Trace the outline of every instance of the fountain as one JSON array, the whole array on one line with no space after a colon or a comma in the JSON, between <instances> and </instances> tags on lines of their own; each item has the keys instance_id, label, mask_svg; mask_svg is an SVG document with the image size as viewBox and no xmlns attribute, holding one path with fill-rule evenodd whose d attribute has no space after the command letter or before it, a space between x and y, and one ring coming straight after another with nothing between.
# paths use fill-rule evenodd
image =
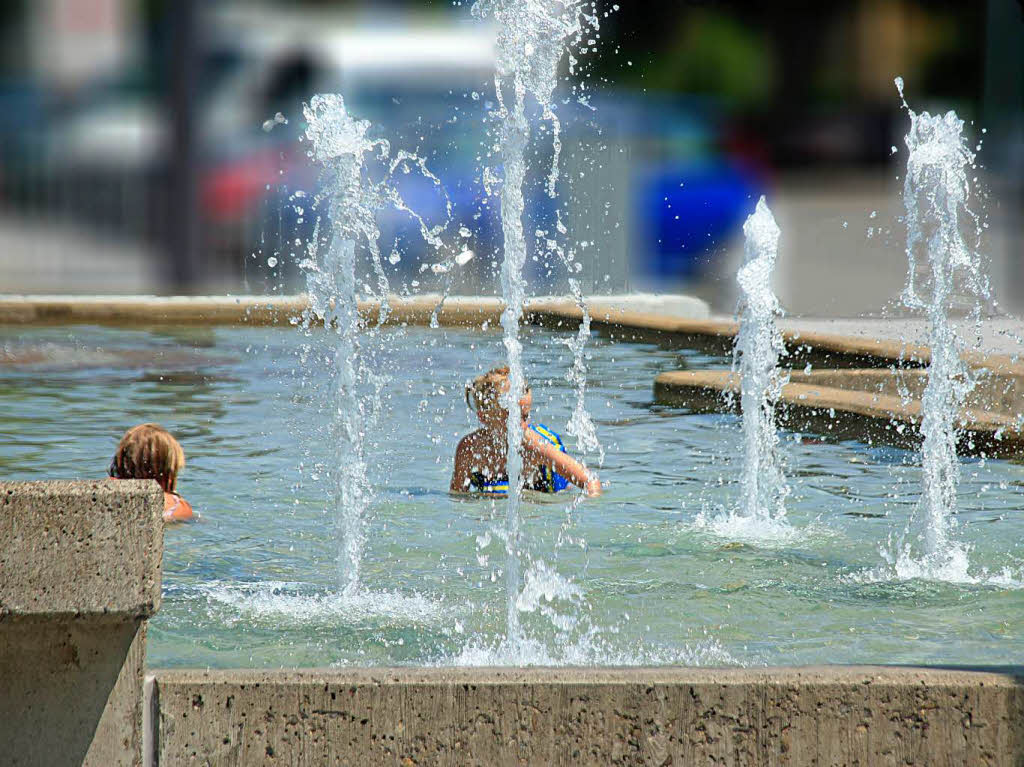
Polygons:
<instances>
[{"instance_id":1,"label":"fountain","mask_svg":"<svg viewBox=\"0 0 1024 767\"><path fill-rule=\"evenodd\" d=\"M356 272L356 242L367 245L379 264L378 231L374 214L384 200L379 189L364 180L364 163L367 152L387 152L386 143L367 138L370 123L348 116L340 96L317 95L304 110L308 125L306 137L312 144L311 155L328 176L323 194L330 234L321 259L317 261L318 235L308 245L310 257L305 261L312 316L334 329L338 337L335 352L335 410L330 437L336 451L333 482L341 540L339 567L343 593L350 596L358 590L360 564L365 541L365 516L372 499L372 487L368 478L364 442L366 409L357 388L360 319L357 301ZM382 294L381 320L387 315L386 290ZM382 270L377 273L386 281Z\"/></svg>"},{"instance_id":2,"label":"fountain","mask_svg":"<svg viewBox=\"0 0 1024 767\"><path fill-rule=\"evenodd\" d=\"M708 521L702 512L698 519L700 526L708 526L721 535L759 540L790 537L792 530L786 522L785 502L789 492L779 453L776 407L781 397L785 379L778 366L780 358L788 353L776 323L782 311L771 285L777 255L780 231L763 195L744 224L745 246L744 259L736 275L741 295L738 304L739 328L734 340L732 372L662 374L659 381L684 377L688 405L694 405L699 398L693 395L702 390L710 392L710 408L735 407L738 392L742 423L742 466L740 472L740 498L729 511Z\"/></svg>"},{"instance_id":3,"label":"fountain","mask_svg":"<svg viewBox=\"0 0 1024 767\"><path fill-rule=\"evenodd\" d=\"M959 466L957 454L958 418L975 383L973 375L961 358L963 345L949 312L956 289L964 290L972 301L973 322L980 323L981 302L990 300L989 284L980 267L980 255L966 242L961 227L965 215L979 232L978 221L968 207L970 184L967 172L975 160L963 134L964 123L952 110L942 115L914 112L904 99L902 77L894 80L912 124L905 140L908 152L904 191L907 231L908 281L900 299L910 309L923 311L927 317L930 358L927 382L921 401L922 465L922 495L918 509L919 525L912 541L905 541L897 560L897 571L910 576L961 579L967 578L967 549L954 538Z\"/></svg>"},{"instance_id":4,"label":"fountain","mask_svg":"<svg viewBox=\"0 0 1024 767\"><path fill-rule=\"evenodd\" d=\"M39 311L40 327L6 331L3 409L13 427L2 436L5 469L13 475L49 479L82 470L83 458L108 451L110 426L129 413L172 412L190 459L181 490L206 513L207 523L167 531L162 612L149 626L149 656L154 666L244 667L499 664L507 665L929 663L1014 663L1020 562L1019 464L990 457L962 471L958 530L923 525L906 565L920 565L929 551L970 550L971 578L943 584L898 580L890 567L876 573L880 549L914 506L899 490L921 470L905 451L888 451L826 390L857 381L863 388L845 393L892 437L905 423L892 424L878 382L891 383L900 343L876 346L856 338L783 332L793 354L781 362L801 368L809 347L873 369L818 369L780 384L776 302L768 286L779 234L763 202L748 222L749 254L740 272L743 322L732 375L745 372L747 432L729 418L652 407L647 397L653 371L703 375L718 408L730 373L725 340L736 331L735 322L635 314L594 321L614 328L615 342L592 344L570 375L588 374L589 396L602 403L600 428L617 489L575 516L572 536L560 534L563 502L538 502L510 522L492 501L449 496L450 448L471 417L452 395L469 370L487 364L502 342L476 329L499 321L498 302L476 299L472 322L453 328L451 313L437 315L444 333L426 327L433 301L420 298L420 315L391 299L391 330L377 332L373 318L389 318L385 284L372 261L376 233L371 210L395 202L385 180L395 161L336 97L317 97L309 106L309 140L327 178L319 203L322 238L313 238L306 265L313 309L307 321L333 325L311 332L331 350L302 357L292 330L259 326L292 317L299 299L275 299L276 319L263 298L202 303L207 321L215 310L241 327L182 331L198 311L191 300L102 301L119 327L46 325L52 317L97 317L92 302L6 301L8 317ZM937 159L963 161L932 146L917 127L910 176L918 205L911 214L914 259L923 259L926 246L957 241L941 229L950 201L961 205L960 192L921 186L943 178ZM824 438L786 445L796 469L788 480L800 492L785 496L768 407L782 384L786 428L799 401L818 413ZM532 331L534 380L552 382L567 372L559 342L585 343L586 323L574 334L542 327ZM756 545L692 529L693 512L705 502L730 510ZM330 465L333 489L295 481L296 433ZM512 526L523 545L511 550L513 565L524 562L516 590L507 591L502 526ZM401 339L387 346L386 372L392 375L383 404L372 389L378 339ZM723 475L722 465L735 467L747 434L760 446L742 483ZM324 495L338 506L342 553L324 530ZM799 544L772 550L766 529L784 524L800 532ZM571 400L573 387L537 386L539 407ZM530 308L538 322L554 327L577 314ZM324 381L333 398L328 417L308 388ZM917 271L908 292L929 307L936 290L923 294ZM962 383L955 371L943 380L937 356L931 382ZM1019 413L1021 398L1008 396L993 405ZM339 558L342 588L324 562ZM517 635L509 635L509 600L514 602ZM154 315L179 327L148 329ZM382 300L368 312L356 293ZM139 317L139 327L123 327L126 316ZM963 262L955 247L943 257ZM322 439L328 420L337 431ZM978 577L984 569L1007 577Z\"/></svg>"},{"instance_id":5,"label":"fountain","mask_svg":"<svg viewBox=\"0 0 1024 767\"><path fill-rule=\"evenodd\" d=\"M379 303L376 328L384 324L389 314L389 283L383 267L376 214L383 207L394 206L414 217L425 240L437 250L442 250L441 234L447 222L431 228L405 205L389 181L392 172L413 165L440 187L440 183L416 156L401 150L392 160L388 141L369 137L370 122L351 117L340 94L319 94L304 109L311 157L323 168L323 190L314 202L324 213L307 245L308 257L300 264L306 273L311 306L305 320L307 329L314 320L334 329L337 339L334 351L334 395L328 437L335 450L332 489L340 538L339 573L343 595L352 596L360 589L360 565L366 541L366 517L375 493L368 475L365 436L373 428L381 410L380 391L385 382L383 375L360 351L370 344L358 336L368 330L361 321L358 300L360 292ZM357 277L357 244L369 252L377 290ZM384 169L375 175L367 169L367 157L374 157ZM321 220L329 229L323 244L320 237ZM369 393L361 393L367 380L371 384Z\"/></svg>"},{"instance_id":6,"label":"fountain","mask_svg":"<svg viewBox=\"0 0 1024 767\"><path fill-rule=\"evenodd\" d=\"M500 320L510 373L508 390L502 401L508 412L508 450L507 468L509 483L505 530L506 541L507 641L512 648L521 642L518 601L521 587L520 562L520 515L523 431L518 404L525 389L519 329L527 290L523 270L526 260L527 243L523 227L524 202L523 189L526 178L526 148L531 134L527 110L527 97L533 97L553 126L554 156L548 179L548 193L554 196L560 145L558 121L552 109L560 62L583 28L581 0L477 0L472 10L478 18L494 18L498 28L495 85L500 152L504 174L501 190L501 211L504 247L501 275L502 296L506 304Z\"/></svg>"},{"instance_id":7,"label":"fountain","mask_svg":"<svg viewBox=\"0 0 1024 767\"><path fill-rule=\"evenodd\" d=\"M780 397L783 381L778 368L779 357L785 354L785 348L774 320L781 313L779 303L771 287L771 280L777 256L780 231L763 195L742 227L746 238L744 261L736 276L741 293L739 308L740 326L733 353L739 360L741 384L741 400L744 462L741 479L741 505L738 514L754 526L777 526L784 523L787 487L780 462L774 402Z\"/></svg>"}]
</instances>

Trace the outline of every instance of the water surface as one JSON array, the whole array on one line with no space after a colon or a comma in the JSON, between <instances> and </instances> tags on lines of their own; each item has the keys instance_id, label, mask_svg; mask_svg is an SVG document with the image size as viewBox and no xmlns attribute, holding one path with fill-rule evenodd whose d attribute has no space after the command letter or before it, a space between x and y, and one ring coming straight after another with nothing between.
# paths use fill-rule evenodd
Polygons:
<instances>
[{"instance_id":1,"label":"water surface","mask_svg":"<svg viewBox=\"0 0 1024 767\"><path fill-rule=\"evenodd\" d=\"M602 664L1015 663L1024 631L1023 519L1019 510L1024 468L1010 461L964 461L956 533L969 547L973 584L899 578L882 556L909 521L919 494L920 462L913 452L783 433L781 448L794 492L786 502L790 532L758 540L714 522L738 502L741 440L737 418L658 407L652 401L652 378L663 370L727 365L726 359L596 338L591 346L589 404L605 449L605 496L574 505L569 495L523 501L524 591L519 604L527 643L515 649L501 646L505 623L503 503L452 497L446 492L455 444L475 423L461 396L466 380L502 359L498 333L400 328L365 342L375 365L361 380L383 392L377 428L367 436L375 488L361 594L343 598L338 587L337 542L325 424L330 417L330 333L303 334L295 328L112 329L79 327L0 330L0 473L6 479L101 478L121 433L135 423L156 419L180 437L189 459L178 489L204 514L199 524L169 527L165 536L164 603L149 632L149 665L206 667L488 663ZM576 395L563 377L571 361L565 335L533 329L524 332L526 369L534 390L536 420L563 432Z\"/></svg>"}]
</instances>

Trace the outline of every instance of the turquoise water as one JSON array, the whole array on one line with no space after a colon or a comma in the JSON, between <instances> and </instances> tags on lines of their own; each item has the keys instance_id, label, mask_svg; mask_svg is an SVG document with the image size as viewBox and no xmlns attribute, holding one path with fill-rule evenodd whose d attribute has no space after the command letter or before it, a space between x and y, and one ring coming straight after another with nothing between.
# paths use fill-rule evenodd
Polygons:
<instances>
[{"instance_id":1,"label":"turquoise water","mask_svg":"<svg viewBox=\"0 0 1024 767\"><path fill-rule=\"evenodd\" d=\"M1024 625L1024 517L1019 510L1024 467L1002 460L963 462L957 536L969 545L972 582L951 583L900 577L883 556L909 522L918 494L920 462L912 452L784 434L781 446L791 483L787 530L752 534L716 520L738 500L740 429L734 416L693 414L652 404L652 379L659 371L727 365L723 359L645 345L592 341L588 403L605 449L605 496L573 505L571 496L527 499L524 508L524 592L519 602L527 643L503 647L505 612L502 502L453 498L446 491L455 443L474 423L461 395L465 380L501 359L500 335L408 328L365 339L364 351L374 363L362 379L383 392L370 467L376 489L360 595L340 596L326 424L330 417L330 333L306 335L293 328L114 329L85 327L0 329L0 474L6 479L101 477L123 429L145 420L158 420L180 437L189 459L178 489L204 514L201 522L166 529L163 605L150 630L149 665L206 667L490 663L599 664L665 663L743 665L838 662L1010 664L1017 661ZM525 334L527 372L534 389L536 420L563 432L575 394L563 378L571 360L562 334L532 329Z\"/></svg>"}]
</instances>

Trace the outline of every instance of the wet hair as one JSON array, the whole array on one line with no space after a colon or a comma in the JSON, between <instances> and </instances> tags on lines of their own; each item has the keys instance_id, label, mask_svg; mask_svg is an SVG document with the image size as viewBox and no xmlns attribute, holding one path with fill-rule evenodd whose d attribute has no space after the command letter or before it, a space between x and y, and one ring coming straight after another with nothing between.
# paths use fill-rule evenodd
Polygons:
<instances>
[{"instance_id":1,"label":"wet hair","mask_svg":"<svg viewBox=\"0 0 1024 767\"><path fill-rule=\"evenodd\" d=\"M109 476L118 479L155 479L165 492L174 492L178 475L185 465L185 457L183 449L176 439L160 425L153 423L144 423L128 430L121 439L109 466Z\"/></svg>"},{"instance_id":2,"label":"wet hair","mask_svg":"<svg viewBox=\"0 0 1024 767\"><path fill-rule=\"evenodd\" d=\"M509 379L510 370L507 364L493 368L486 373L479 375L466 385L465 396L467 406L478 412L483 408L487 408L499 404L499 399L506 387ZM526 383L524 391L529 391L530 387Z\"/></svg>"}]
</instances>

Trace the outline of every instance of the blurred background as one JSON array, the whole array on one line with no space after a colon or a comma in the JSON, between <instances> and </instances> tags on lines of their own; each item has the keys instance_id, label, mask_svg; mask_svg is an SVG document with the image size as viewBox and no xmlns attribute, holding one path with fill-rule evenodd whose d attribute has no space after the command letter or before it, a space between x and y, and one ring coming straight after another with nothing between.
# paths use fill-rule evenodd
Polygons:
<instances>
[{"instance_id":1,"label":"blurred background","mask_svg":"<svg viewBox=\"0 0 1024 767\"><path fill-rule=\"evenodd\" d=\"M395 289L493 293L501 243L497 200L487 194L480 176L492 157L494 30L471 18L468 1L386 0L256 3L182 0L6 0L0 6L0 293L296 293L304 284L299 263L314 225L318 175L306 153L302 107L317 92L342 92L351 113L373 121L376 134L422 156L440 179L454 214L444 237L477 255L454 274L435 274L409 217L396 210L380 213L388 264ZM726 313L734 308L733 276L742 248L740 227L760 194L766 194L783 230L777 289L789 313L853 317L890 309L906 278L900 192L907 125L892 79L903 76L909 105L917 111L954 109L966 121L971 143L981 142L975 206L985 222L983 246L1001 304L1010 311L1024 307L1024 7L1020 0L853 0L759 3L719 0L622 0L597 6L602 28L558 99L565 140L560 201L543 194L544 164L550 161L550 131L537 118L537 170L527 195L528 231L538 254L560 214L581 263L584 290L597 294L637 290L695 293ZM431 184L411 173L400 192L430 223L440 223L445 203ZM545 254L530 265L534 293L565 292L565 268Z\"/></svg>"}]
</instances>

